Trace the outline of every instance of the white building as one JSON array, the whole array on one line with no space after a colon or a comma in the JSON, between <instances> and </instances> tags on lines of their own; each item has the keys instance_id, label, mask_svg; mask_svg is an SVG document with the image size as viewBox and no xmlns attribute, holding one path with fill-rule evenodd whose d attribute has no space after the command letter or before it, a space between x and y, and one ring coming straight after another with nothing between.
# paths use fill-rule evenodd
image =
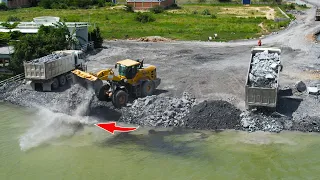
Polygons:
<instances>
[{"instance_id":1,"label":"white building","mask_svg":"<svg viewBox=\"0 0 320 180\"><path fill-rule=\"evenodd\" d=\"M22 33L37 33L41 25L48 26L53 26L55 22L56 23L59 22L60 18L58 17L46 16L42 16L44 17L37 17L32 20L34 21L28 22L20 22L17 26L17 27L13 29L9 29L0 25L0 32L20 31ZM89 23L85 22L66 22L66 24L70 32L74 37L78 39L80 46L77 46L73 49L79 49L84 48L85 50L88 44L89 44L88 35L88 31ZM0 24L2 23L1 21Z\"/></svg>"}]
</instances>

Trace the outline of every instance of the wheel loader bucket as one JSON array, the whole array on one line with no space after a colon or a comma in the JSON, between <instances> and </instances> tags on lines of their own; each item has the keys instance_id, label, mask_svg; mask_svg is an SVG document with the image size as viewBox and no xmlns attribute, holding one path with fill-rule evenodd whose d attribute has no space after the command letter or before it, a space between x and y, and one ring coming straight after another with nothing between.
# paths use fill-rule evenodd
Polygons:
<instances>
[{"instance_id":1,"label":"wheel loader bucket","mask_svg":"<svg viewBox=\"0 0 320 180\"><path fill-rule=\"evenodd\" d=\"M72 70L73 76L73 82L76 84L78 84L85 88L89 90L94 90L95 94L98 95L100 90L103 85L103 84L102 80L101 80L95 76L89 73L79 70L74 70L73 72Z\"/></svg>"}]
</instances>

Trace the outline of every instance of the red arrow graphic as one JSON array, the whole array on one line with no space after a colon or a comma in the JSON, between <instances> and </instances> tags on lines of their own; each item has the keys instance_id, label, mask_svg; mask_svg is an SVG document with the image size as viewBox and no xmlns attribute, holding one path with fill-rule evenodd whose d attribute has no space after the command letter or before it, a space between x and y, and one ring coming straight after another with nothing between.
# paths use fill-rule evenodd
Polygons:
<instances>
[{"instance_id":1,"label":"red arrow graphic","mask_svg":"<svg viewBox=\"0 0 320 180\"><path fill-rule=\"evenodd\" d=\"M127 132L133 131L137 129L136 127L126 127L116 126L116 122L111 122L107 123L102 123L94 124L97 126L113 134L114 134L114 131Z\"/></svg>"}]
</instances>

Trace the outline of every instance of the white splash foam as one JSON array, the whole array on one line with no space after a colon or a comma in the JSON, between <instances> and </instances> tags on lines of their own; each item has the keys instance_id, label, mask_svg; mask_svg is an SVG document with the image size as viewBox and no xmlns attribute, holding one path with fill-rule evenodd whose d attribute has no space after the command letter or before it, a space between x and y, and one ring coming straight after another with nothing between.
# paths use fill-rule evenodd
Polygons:
<instances>
[{"instance_id":1,"label":"white splash foam","mask_svg":"<svg viewBox=\"0 0 320 180\"><path fill-rule=\"evenodd\" d=\"M36 120L33 121L33 125L31 127L26 133L21 136L20 141L20 147L22 151L25 151L38 146L49 141L60 137L67 136L71 136L75 134L79 128L79 125L93 125L98 122L98 121L91 118L87 116L82 116L85 110L90 104L90 100L81 104L74 112L72 116L66 114L54 112L47 109L43 107L37 107L38 111L37 113Z\"/></svg>"}]
</instances>

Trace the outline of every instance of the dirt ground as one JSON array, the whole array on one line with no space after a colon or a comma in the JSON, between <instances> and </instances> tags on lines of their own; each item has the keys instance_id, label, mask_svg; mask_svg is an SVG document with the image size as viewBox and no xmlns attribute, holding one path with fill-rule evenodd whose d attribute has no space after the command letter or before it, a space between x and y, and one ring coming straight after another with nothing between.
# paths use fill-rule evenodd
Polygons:
<instances>
[{"instance_id":1,"label":"dirt ground","mask_svg":"<svg viewBox=\"0 0 320 180\"><path fill-rule=\"evenodd\" d=\"M180 96L183 91L187 91L195 95L196 98L201 100L210 99L221 99L231 102L239 108L244 110L244 88L247 71L249 65L250 51L252 47L256 46L258 40L249 40L247 41L240 41L223 43L215 42L185 42L181 41L171 42L155 42L119 41L108 41L103 45L106 47L96 54L89 57L91 61L88 65L88 70L94 72L107 67L112 67L116 61L127 58L136 59L145 59L144 62L148 64L152 64L157 66L158 76L163 80L158 89L165 95L176 96ZM320 68L316 66L318 62L318 58L320 54L318 45L308 40L307 35L315 31L320 27L320 23L313 20L314 10L313 8L308 11L306 15L300 17L286 30L262 39L263 46L274 46L282 48L282 61L284 69L281 75L281 86L291 85L300 80L308 80L313 73L305 70L311 67Z\"/></svg>"},{"instance_id":2,"label":"dirt ground","mask_svg":"<svg viewBox=\"0 0 320 180\"><path fill-rule=\"evenodd\" d=\"M144 59L144 64L152 64L156 66L158 76L162 81L156 93L160 96L166 96L181 97L184 91L190 93L200 102L204 100L222 100L227 101L234 105L241 110L245 111L244 100L245 95L244 92L245 82L249 65L251 48L257 46L257 40L241 40L230 42L208 42L186 41L160 42L141 42L133 40L128 41L106 41L103 48L88 56L88 71L95 72L107 68L113 68L115 63L119 60L130 58L131 59ZM314 7L307 11L305 15L299 15L295 21L286 29L280 32L274 33L262 38L262 45L267 47L271 46L281 48L282 52L281 59L283 66L283 70L280 77L280 86L284 89L288 87L292 88L297 81L304 81L307 85L311 85L318 79L320 83L319 74L320 70L319 61L320 53L318 44L309 40L309 36L320 30L320 22L314 21L315 9ZM291 118L290 120L276 120L260 119L246 122L245 124L253 128L274 131L274 129L281 129L289 123L293 124L288 129L311 131L320 131L320 111L319 100L304 93L299 95L304 100L301 102L284 99L279 102L279 112ZM51 108L52 104L60 104L68 100L65 106L68 107L72 104L78 104L82 101L81 97L83 93L77 89L66 91L62 93L40 93L17 88L13 93L9 93L2 99L6 99L11 102L25 105L31 102L37 102L37 104ZM93 107L91 107L92 111L100 116L105 118L113 109L108 108L109 105L99 102L95 102ZM257 122L264 126L258 127L250 124ZM319 5L320 2L313 0L308 0ZM119 116L115 117L108 117L115 121Z\"/></svg>"}]
</instances>

